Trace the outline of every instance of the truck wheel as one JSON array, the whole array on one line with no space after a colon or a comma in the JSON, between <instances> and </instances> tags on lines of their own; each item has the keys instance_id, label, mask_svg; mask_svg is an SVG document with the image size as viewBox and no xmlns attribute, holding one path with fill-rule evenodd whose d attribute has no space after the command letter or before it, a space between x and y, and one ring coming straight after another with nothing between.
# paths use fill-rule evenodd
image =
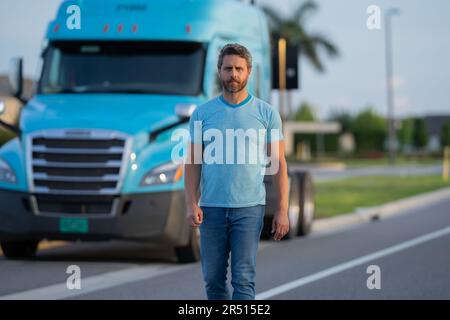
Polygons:
<instances>
[{"instance_id":1,"label":"truck wheel","mask_svg":"<svg viewBox=\"0 0 450 320\"><path fill-rule=\"evenodd\" d=\"M2 241L1 246L3 253L8 259L25 259L32 258L36 254L39 242L39 240L23 240L19 241Z\"/></svg>"},{"instance_id":2,"label":"truck wheel","mask_svg":"<svg viewBox=\"0 0 450 320\"><path fill-rule=\"evenodd\" d=\"M306 235L310 233L313 222L315 210L314 190L312 178L311 174L307 172L299 172L295 174L298 176L300 193L300 221L297 235L302 236Z\"/></svg>"},{"instance_id":3,"label":"truck wheel","mask_svg":"<svg viewBox=\"0 0 450 320\"><path fill-rule=\"evenodd\" d=\"M273 216L265 216L264 219L263 224L263 228L261 234L260 239L265 240L269 240L270 238L271 227L272 225Z\"/></svg>"},{"instance_id":4,"label":"truck wheel","mask_svg":"<svg viewBox=\"0 0 450 320\"><path fill-rule=\"evenodd\" d=\"M190 240L187 246L179 247L175 247L175 254L177 258L180 263L188 263L195 262L200 260L200 238L199 227L194 227L196 228L191 228L190 235Z\"/></svg>"},{"instance_id":5,"label":"truck wheel","mask_svg":"<svg viewBox=\"0 0 450 320\"><path fill-rule=\"evenodd\" d=\"M301 205L300 198L300 182L298 174L294 174L289 176L289 205L288 209L289 225L289 231L283 239L291 239L295 237L299 234L300 222L300 203Z\"/></svg>"},{"instance_id":6,"label":"truck wheel","mask_svg":"<svg viewBox=\"0 0 450 320\"><path fill-rule=\"evenodd\" d=\"M288 212L290 228L288 234L282 239L284 240L293 238L298 235L300 226L300 183L299 176L294 173L289 173L289 203ZM271 240L271 232L274 214L275 214L276 207L275 203L278 201L278 197L274 195L274 188L271 183L266 186L267 197L266 200L267 203L266 208L266 212L271 213L264 216L264 224L263 229L261 235L261 239L267 240Z\"/></svg>"},{"instance_id":7,"label":"truck wheel","mask_svg":"<svg viewBox=\"0 0 450 320\"><path fill-rule=\"evenodd\" d=\"M289 223L289 232L284 236L283 240L291 239L295 237L299 234L301 210L300 209L300 179L298 174L289 174L289 205L288 209ZM272 239L270 234L272 227L273 215L269 216L265 216L264 221L264 226L261 237L263 239ZM271 206L272 210L275 207Z\"/></svg>"}]
</instances>

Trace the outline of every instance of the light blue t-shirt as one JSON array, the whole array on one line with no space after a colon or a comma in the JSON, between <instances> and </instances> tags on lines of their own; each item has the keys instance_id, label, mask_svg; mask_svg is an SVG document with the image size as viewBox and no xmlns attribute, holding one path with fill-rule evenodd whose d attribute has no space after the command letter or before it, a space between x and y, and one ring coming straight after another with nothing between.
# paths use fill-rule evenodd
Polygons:
<instances>
[{"instance_id":1,"label":"light blue t-shirt","mask_svg":"<svg viewBox=\"0 0 450 320\"><path fill-rule=\"evenodd\" d=\"M203 159L201 173L200 190L201 194L199 204L201 206L226 207L231 208L252 206L265 203L264 173L267 161L266 152L266 145L271 141L283 139L281 118L277 110L267 103L251 95L237 105L230 104L221 95L197 107L190 120L190 140L194 143L203 145Z\"/></svg>"}]
</instances>

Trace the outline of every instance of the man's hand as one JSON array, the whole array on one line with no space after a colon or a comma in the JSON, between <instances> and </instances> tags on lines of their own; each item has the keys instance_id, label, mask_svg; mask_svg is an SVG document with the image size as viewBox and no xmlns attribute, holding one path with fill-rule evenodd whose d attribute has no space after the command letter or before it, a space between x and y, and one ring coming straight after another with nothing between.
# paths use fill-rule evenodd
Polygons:
<instances>
[{"instance_id":1,"label":"man's hand","mask_svg":"<svg viewBox=\"0 0 450 320\"><path fill-rule=\"evenodd\" d=\"M192 227L199 227L203 220L203 212L201 208L197 205L195 204L190 208L188 209L187 214L187 219L189 223L190 223Z\"/></svg>"},{"instance_id":2,"label":"man's hand","mask_svg":"<svg viewBox=\"0 0 450 320\"><path fill-rule=\"evenodd\" d=\"M275 214L272 223L272 229L271 233L273 234L273 239L278 241L282 239L289 231L289 220L287 212L287 210L278 210Z\"/></svg>"}]
</instances>

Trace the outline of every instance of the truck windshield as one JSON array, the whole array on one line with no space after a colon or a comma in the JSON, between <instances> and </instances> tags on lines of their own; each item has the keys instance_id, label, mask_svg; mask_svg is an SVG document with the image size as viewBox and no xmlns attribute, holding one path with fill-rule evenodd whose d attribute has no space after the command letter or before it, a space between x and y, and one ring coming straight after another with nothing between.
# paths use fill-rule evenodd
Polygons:
<instances>
[{"instance_id":1,"label":"truck windshield","mask_svg":"<svg viewBox=\"0 0 450 320\"><path fill-rule=\"evenodd\" d=\"M202 43L188 42L152 42L130 41L53 41L44 53L44 65L38 90L41 94L64 93L142 93L188 95L194 96L201 93L205 55L205 49Z\"/></svg>"}]
</instances>

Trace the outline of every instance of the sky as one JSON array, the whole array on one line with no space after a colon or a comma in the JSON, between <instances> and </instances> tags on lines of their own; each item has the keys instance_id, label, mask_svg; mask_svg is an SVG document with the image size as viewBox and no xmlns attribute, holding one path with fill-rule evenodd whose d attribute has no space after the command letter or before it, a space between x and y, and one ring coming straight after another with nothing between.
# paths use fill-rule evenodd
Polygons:
<instances>
[{"instance_id":1,"label":"sky","mask_svg":"<svg viewBox=\"0 0 450 320\"><path fill-rule=\"evenodd\" d=\"M320 9L308 18L305 29L312 33L319 33L327 37L338 47L341 56L331 59L323 52L320 53L326 68L326 73L316 72L305 59L300 59L301 70L300 75L301 88L292 93L294 110L301 102L306 101L313 105L317 115L322 120L326 120L332 111L346 111L355 114L369 105L385 116L387 112L384 31L384 23L381 19L381 29L369 30L366 23L370 15L366 11L370 5L377 5L382 11L392 7L400 8L400 14L392 18L393 57L395 109L394 113L396 117L419 116L434 114L450 114L450 1L446 0L425 1L421 0L315 0ZM17 56L24 57L25 75L36 79L38 57L47 25L56 13L60 0L0 0L0 75L8 72L10 58ZM276 0L276 10L287 17L303 1L299 0ZM273 6L274 0L255 0L256 4ZM272 103L277 106L278 96L275 91L272 95Z\"/></svg>"}]
</instances>

